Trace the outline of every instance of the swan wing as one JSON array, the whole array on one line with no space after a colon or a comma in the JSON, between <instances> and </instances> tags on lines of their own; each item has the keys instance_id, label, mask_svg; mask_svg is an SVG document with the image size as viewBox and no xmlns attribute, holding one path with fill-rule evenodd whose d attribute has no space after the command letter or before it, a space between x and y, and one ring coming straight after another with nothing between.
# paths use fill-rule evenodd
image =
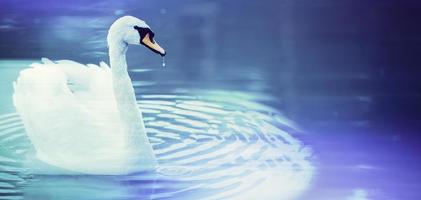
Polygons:
<instances>
[{"instance_id":1,"label":"swan wing","mask_svg":"<svg viewBox=\"0 0 421 200\"><path fill-rule=\"evenodd\" d=\"M37 158L52 165L61 166L77 171L88 169L99 170L98 166L91 166L100 161L120 158L119 149L124 149L124 135L122 135L122 125L120 120L112 87L112 81L110 69L105 63L101 61L100 66L91 64L84 65L74 61L67 60L53 61L43 58L41 63L32 63L30 68L21 71L17 80L14 84L14 91L13 98L14 104L25 126L28 136L36 150ZM107 170L113 170L108 166Z\"/></svg>"}]
</instances>

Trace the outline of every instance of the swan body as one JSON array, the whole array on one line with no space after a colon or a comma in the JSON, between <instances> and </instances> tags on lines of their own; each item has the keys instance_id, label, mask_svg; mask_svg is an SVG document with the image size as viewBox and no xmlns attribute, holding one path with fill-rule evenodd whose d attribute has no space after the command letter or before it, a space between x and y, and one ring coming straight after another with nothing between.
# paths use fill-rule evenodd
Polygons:
<instances>
[{"instance_id":1,"label":"swan body","mask_svg":"<svg viewBox=\"0 0 421 200\"><path fill-rule=\"evenodd\" d=\"M111 68L104 61L97 65L90 64L84 65L74 61L67 60L53 61L43 58L41 63L34 63L27 69L22 70L14 86L13 101L25 127L28 136L35 149L36 160L56 168L78 173L99 174L125 174L141 170L147 170L155 168L157 164L151 145L147 137L141 113L137 105L133 87L127 69L125 54L129 44L142 44L164 57L165 52L153 39L154 34L144 21L130 16L121 17L111 25L107 38Z\"/></svg>"}]
</instances>

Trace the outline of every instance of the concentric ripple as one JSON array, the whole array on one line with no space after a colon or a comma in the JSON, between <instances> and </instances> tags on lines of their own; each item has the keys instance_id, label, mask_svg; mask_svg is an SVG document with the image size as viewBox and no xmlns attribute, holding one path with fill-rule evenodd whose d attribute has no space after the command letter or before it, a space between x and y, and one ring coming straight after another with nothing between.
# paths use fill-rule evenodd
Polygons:
<instances>
[{"instance_id":1,"label":"concentric ripple","mask_svg":"<svg viewBox=\"0 0 421 200\"><path fill-rule=\"evenodd\" d=\"M255 101L251 95L220 92L213 92L189 94L151 94L139 96L139 105L142 110L149 137L161 166L155 172L141 173L124 176L89 176L85 175L71 176L44 176L27 174L21 166L31 144L26 137L22 123L16 113L12 113L0 116L0 199L69 199L221 199L292 199L302 193L308 186L313 174L313 167L309 160L311 151L292 135L295 129L293 125L275 110Z\"/></svg>"}]
</instances>

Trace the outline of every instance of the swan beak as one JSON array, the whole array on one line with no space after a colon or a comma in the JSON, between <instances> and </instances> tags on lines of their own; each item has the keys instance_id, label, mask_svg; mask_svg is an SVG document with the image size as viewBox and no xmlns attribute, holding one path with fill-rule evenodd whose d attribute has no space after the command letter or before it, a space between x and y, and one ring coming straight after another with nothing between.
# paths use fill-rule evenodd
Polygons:
<instances>
[{"instance_id":1,"label":"swan beak","mask_svg":"<svg viewBox=\"0 0 421 200\"><path fill-rule=\"evenodd\" d=\"M153 39L151 41L149 34L150 33L146 34L144 38L141 40L141 44L142 44L154 52L160 54L163 58L166 54L166 53L164 49Z\"/></svg>"}]
</instances>

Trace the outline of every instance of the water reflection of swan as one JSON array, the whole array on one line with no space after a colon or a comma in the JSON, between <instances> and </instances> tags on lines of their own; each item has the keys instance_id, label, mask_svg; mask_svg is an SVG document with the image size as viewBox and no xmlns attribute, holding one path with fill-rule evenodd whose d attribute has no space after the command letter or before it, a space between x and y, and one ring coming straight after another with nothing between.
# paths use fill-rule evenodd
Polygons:
<instances>
[{"instance_id":1,"label":"water reflection of swan","mask_svg":"<svg viewBox=\"0 0 421 200\"><path fill-rule=\"evenodd\" d=\"M44 163L74 172L97 174L122 174L141 169L150 169L156 165L156 160L151 146L145 131L141 113L137 106L134 90L128 73L125 54L129 44L141 44L164 57L165 51L153 40L154 34L144 21L130 16L125 16L114 22L109 29L107 40L109 47L109 52L111 68L101 61L100 66L90 64L86 66L70 60L65 60L54 62L44 58L41 63L31 64L32 68L23 70L14 86L15 90L13 97L16 108L23 121L27 133L36 151L36 158Z\"/></svg>"}]
</instances>

